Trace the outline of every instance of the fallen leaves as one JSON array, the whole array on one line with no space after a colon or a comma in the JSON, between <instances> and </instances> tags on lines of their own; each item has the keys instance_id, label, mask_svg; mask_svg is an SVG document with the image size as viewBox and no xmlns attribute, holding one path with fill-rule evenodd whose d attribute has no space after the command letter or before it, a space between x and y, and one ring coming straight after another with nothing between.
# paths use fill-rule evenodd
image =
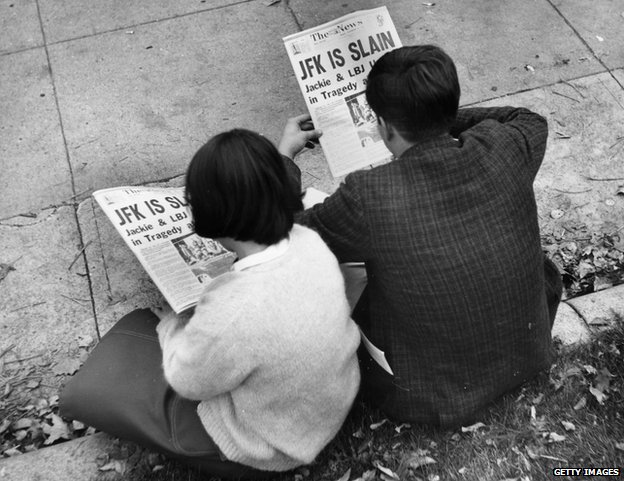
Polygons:
<instances>
[{"instance_id":1,"label":"fallen leaves","mask_svg":"<svg viewBox=\"0 0 624 481\"><path fill-rule=\"evenodd\" d=\"M565 290L565 299L601 290L624 282L624 232L618 229L608 233L587 233L584 226L570 226L566 225L562 232L578 236L573 240L562 243L562 237L546 236L542 238L544 249L549 258L557 264L562 271ZM563 210L555 209L549 213L554 220L564 216Z\"/></svg>"}]
</instances>

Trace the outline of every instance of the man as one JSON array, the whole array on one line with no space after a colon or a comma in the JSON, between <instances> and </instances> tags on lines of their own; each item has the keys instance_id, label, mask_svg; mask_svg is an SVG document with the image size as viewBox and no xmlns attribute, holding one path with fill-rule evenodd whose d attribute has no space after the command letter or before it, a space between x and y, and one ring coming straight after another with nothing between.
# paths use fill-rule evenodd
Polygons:
<instances>
[{"instance_id":1,"label":"man","mask_svg":"<svg viewBox=\"0 0 624 481\"><path fill-rule=\"evenodd\" d=\"M364 385L376 387L381 409L397 419L446 426L470 422L481 407L548 367L551 361L551 327L561 295L561 280L556 267L542 256L535 199L532 184L544 156L548 125L543 117L522 108L469 108L458 110L460 89L453 61L438 47L426 45L400 48L382 56L369 72L366 97L377 118L379 133L395 158L391 163L351 174L325 202L302 213L297 221L316 229L341 261L364 261L369 283L353 315L371 342L385 353L394 377L362 361ZM289 120L279 147L282 154L291 158L321 132L306 129L305 115Z\"/></svg>"}]
</instances>

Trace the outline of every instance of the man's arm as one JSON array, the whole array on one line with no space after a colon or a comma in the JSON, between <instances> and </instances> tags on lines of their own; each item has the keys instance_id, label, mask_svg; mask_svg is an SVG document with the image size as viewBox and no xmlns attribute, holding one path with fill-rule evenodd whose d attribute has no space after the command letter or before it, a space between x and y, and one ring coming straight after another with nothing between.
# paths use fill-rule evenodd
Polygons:
<instances>
[{"instance_id":1,"label":"man's arm","mask_svg":"<svg viewBox=\"0 0 624 481\"><path fill-rule=\"evenodd\" d=\"M307 226L315 230L327 244L340 262L362 262L367 260L367 250L370 245L370 234L363 210L361 199L359 194L360 190L357 174L350 174L333 194L328 197L325 201L297 214L294 218L296 222Z\"/></svg>"},{"instance_id":2,"label":"man's arm","mask_svg":"<svg viewBox=\"0 0 624 481\"><path fill-rule=\"evenodd\" d=\"M546 119L540 115L525 108L507 107L494 107L490 108L474 107L459 110L455 121L450 130L451 135L458 137L468 130L486 121L493 121L503 125L522 151L526 153L526 158L533 175L537 173L544 156L548 133L548 127Z\"/></svg>"},{"instance_id":3,"label":"man's arm","mask_svg":"<svg viewBox=\"0 0 624 481\"><path fill-rule=\"evenodd\" d=\"M365 249L369 244L369 236L359 195L358 173L348 176L338 189L321 204L317 204L311 208L296 214L294 221L316 230L340 262L360 262L366 260ZM320 130L314 129L309 115L305 114L288 119L278 149L282 156L292 182L301 189L300 170L292 160L310 141L317 141L322 134Z\"/></svg>"}]
</instances>

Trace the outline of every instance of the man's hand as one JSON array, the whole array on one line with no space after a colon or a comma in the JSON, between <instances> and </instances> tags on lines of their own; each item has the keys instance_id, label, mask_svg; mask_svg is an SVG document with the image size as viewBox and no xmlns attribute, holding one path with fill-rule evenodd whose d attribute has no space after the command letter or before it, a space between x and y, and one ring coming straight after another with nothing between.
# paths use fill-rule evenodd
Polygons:
<instances>
[{"instance_id":1,"label":"man's hand","mask_svg":"<svg viewBox=\"0 0 624 481\"><path fill-rule=\"evenodd\" d=\"M314 129L309 113L289 118L286 124L277 150L283 155L291 159L311 142L318 142L318 138L323 134L320 129Z\"/></svg>"}]
</instances>

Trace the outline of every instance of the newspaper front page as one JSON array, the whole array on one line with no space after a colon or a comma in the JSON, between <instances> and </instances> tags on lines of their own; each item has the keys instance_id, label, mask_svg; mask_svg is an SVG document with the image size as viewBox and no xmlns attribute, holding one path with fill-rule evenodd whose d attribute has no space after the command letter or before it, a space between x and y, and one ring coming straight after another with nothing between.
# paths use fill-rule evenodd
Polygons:
<instances>
[{"instance_id":1,"label":"newspaper front page","mask_svg":"<svg viewBox=\"0 0 624 481\"><path fill-rule=\"evenodd\" d=\"M378 133L376 118L365 99L365 85L368 74L375 61L385 53L402 45L386 7L355 12L319 26L285 37L283 40L308 109L315 126L323 131L320 141L333 177L339 177L355 170L390 161L391 156Z\"/></svg>"},{"instance_id":2,"label":"newspaper front page","mask_svg":"<svg viewBox=\"0 0 624 481\"><path fill-rule=\"evenodd\" d=\"M229 270L235 259L235 254L227 250L216 241L200 237L194 233L190 209L185 200L184 188L134 187L119 187L95 191L93 196L116 229L138 259L175 312L179 313L196 304L205 285L212 279Z\"/></svg>"}]
</instances>

